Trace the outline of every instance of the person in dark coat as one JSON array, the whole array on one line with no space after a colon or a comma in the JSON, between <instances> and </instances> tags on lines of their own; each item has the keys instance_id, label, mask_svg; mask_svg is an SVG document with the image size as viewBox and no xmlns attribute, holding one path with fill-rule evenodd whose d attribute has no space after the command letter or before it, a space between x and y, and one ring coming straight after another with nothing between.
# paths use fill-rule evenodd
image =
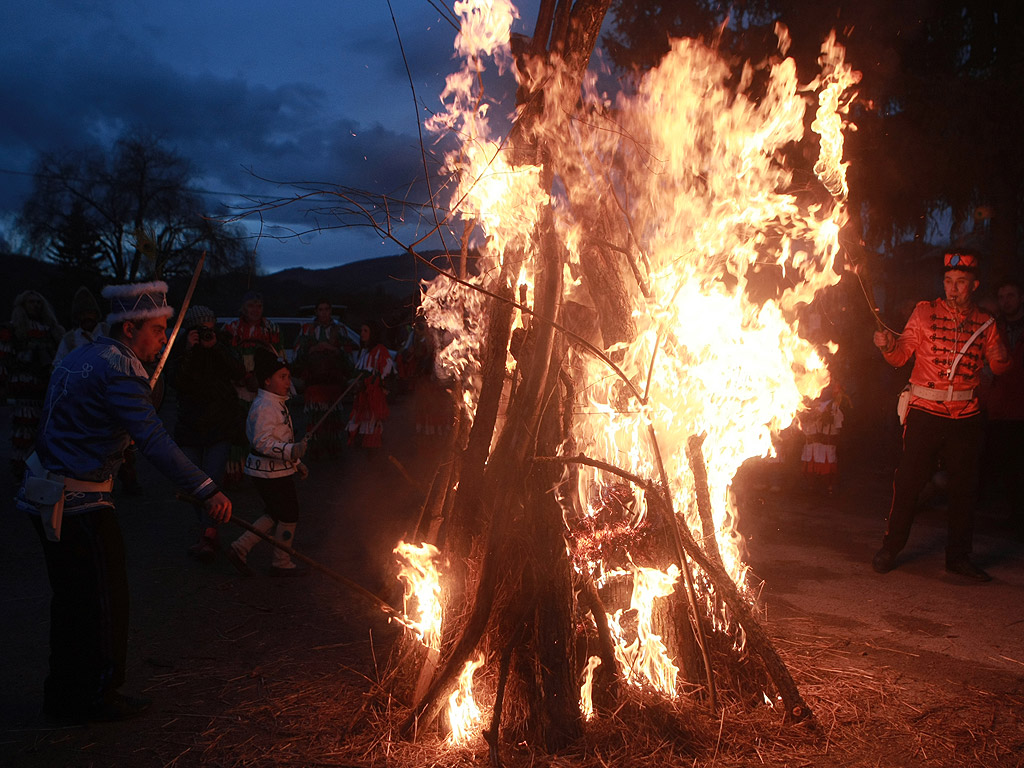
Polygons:
<instances>
[{"instance_id":1,"label":"person in dark coat","mask_svg":"<svg viewBox=\"0 0 1024 768\"><path fill-rule=\"evenodd\" d=\"M187 457L218 484L222 483L232 440L237 438L236 387L246 375L243 365L218 338L215 328L216 316L210 308L199 304L189 308L183 319L185 351L179 359L173 383L177 393L178 414L173 437ZM219 548L218 525L206 512L204 504L196 504L199 527L199 540L189 548L189 554L202 562L212 562Z\"/></svg>"}]
</instances>

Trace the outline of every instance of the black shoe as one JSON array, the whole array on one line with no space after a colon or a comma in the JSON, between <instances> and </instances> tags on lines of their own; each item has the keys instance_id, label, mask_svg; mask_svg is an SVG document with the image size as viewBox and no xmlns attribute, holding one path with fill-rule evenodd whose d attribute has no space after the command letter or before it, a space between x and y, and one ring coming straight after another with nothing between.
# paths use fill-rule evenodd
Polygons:
<instances>
[{"instance_id":1,"label":"black shoe","mask_svg":"<svg viewBox=\"0 0 1024 768\"><path fill-rule=\"evenodd\" d=\"M946 571L953 574L960 575L978 582L987 582L992 580L992 577L986 572L975 565L967 558L963 558L952 562L947 562L946 567Z\"/></svg>"},{"instance_id":2,"label":"black shoe","mask_svg":"<svg viewBox=\"0 0 1024 768\"><path fill-rule=\"evenodd\" d=\"M895 554L884 547L877 551L872 560L872 566L874 571L881 574L887 573L895 568Z\"/></svg>"},{"instance_id":3,"label":"black shoe","mask_svg":"<svg viewBox=\"0 0 1024 768\"><path fill-rule=\"evenodd\" d=\"M111 722L127 720L139 716L149 709L152 702L148 698L128 696L114 692L103 697L100 702L88 708L85 713L85 719L91 722Z\"/></svg>"}]
</instances>

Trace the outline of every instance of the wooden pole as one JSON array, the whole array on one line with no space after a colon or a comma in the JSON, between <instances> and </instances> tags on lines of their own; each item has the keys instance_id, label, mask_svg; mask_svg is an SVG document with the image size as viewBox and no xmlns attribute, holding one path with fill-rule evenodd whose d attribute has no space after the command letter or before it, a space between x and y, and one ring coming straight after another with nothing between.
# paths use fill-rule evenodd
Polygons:
<instances>
[{"instance_id":1,"label":"wooden pole","mask_svg":"<svg viewBox=\"0 0 1024 768\"><path fill-rule=\"evenodd\" d=\"M204 249L195 268L187 291L172 331L165 345L159 361L150 379L150 387L153 388L159 378L166 363L176 337L181 327L186 312L194 292L206 258L206 252Z\"/></svg>"},{"instance_id":2,"label":"wooden pole","mask_svg":"<svg viewBox=\"0 0 1024 768\"><path fill-rule=\"evenodd\" d=\"M682 547L696 565L704 571L745 632L748 646L762 661L766 670L778 688L785 708L785 719L793 721L799 721L812 716L812 712L802 698L785 664L778 655L767 634L755 617L748 603L724 568L708 556L685 527L676 526ZM533 458L538 462L578 463L604 470L622 477L645 489L656 504L664 506L668 514L673 514L670 500L654 483L615 466L580 454L576 456L546 456Z\"/></svg>"},{"instance_id":3,"label":"wooden pole","mask_svg":"<svg viewBox=\"0 0 1024 768\"><path fill-rule=\"evenodd\" d=\"M263 540L313 568L371 602L390 617L397 620L407 626L407 618L375 594L357 583L328 567L287 545L258 529L248 522L237 517L231 517L230 522L256 535Z\"/></svg>"},{"instance_id":4,"label":"wooden pole","mask_svg":"<svg viewBox=\"0 0 1024 768\"><path fill-rule=\"evenodd\" d=\"M307 438L318 430L322 426L328 415L332 412L339 406L343 399L353 388L363 376L363 372L359 372L350 384L319 419L313 427L306 432L305 437Z\"/></svg>"}]
</instances>

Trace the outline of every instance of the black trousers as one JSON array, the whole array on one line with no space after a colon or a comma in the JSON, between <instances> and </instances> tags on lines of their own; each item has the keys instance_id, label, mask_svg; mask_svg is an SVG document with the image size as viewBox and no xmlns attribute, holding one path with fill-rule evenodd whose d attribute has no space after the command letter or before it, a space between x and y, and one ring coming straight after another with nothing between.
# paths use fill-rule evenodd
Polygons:
<instances>
[{"instance_id":1,"label":"black trousers","mask_svg":"<svg viewBox=\"0 0 1024 768\"><path fill-rule=\"evenodd\" d=\"M123 539L115 511L109 507L96 510L64 516L60 542L52 542L47 539L38 516L29 515L42 544L51 588L49 674L44 687L47 703L73 707L90 706L124 684L128 636L129 596Z\"/></svg>"},{"instance_id":2,"label":"black trousers","mask_svg":"<svg viewBox=\"0 0 1024 768\"><path fill-rule=\"evenodd\" d=\"M273 478L251 477L253 484L265 505L265 513L271 517L274 521L287 524L296 523L298 519L299 509L294 475Z\"/></svg>"},{"instance_id":3,"label":"black trousers","mask_svg":"<svg viewBox=\"0 0 1024 768\"><path fill-rule=\"evenodd\" d=\"M948 480L947 493L949 502L946 562L951 563L968 556L972 548L974 507L977 488L978 460L982 434L981 416L958 419L945 418L912 408L908 413L903 438L903 453L895 475L893 499L883 546L894 553L900 552L907 543L921 491L937 469L938 459L942 459Z\"/></svg>"}]
</instances>

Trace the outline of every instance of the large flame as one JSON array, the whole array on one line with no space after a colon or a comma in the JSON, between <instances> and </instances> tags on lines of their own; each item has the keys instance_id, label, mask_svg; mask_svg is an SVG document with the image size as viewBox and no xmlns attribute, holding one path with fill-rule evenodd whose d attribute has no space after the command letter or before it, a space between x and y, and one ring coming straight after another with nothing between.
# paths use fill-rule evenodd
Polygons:
<instances>
[{"instance_id":1,"label":"large flame","mask_svg":"<svg viewBox=\"0 0 1024 768\"><path fill-rule=\"evenodd\" d=\"M439 554L437 548L428 543L417 546L401 541L393 551L398 555L399 569L398 577L404 584L404 613L407 625L427 647L437 650L440 646L442 621L441 591L437 560Z\"/></svg>"},{"instance_id":2,"label":"large flame","mask_svg":"<svg viewBox=\"0 0 1024 768\"><path fill-rule=\"evenodd\" d=\"M837 283L838 234L846 219L846 167L842 161L843 117L850 87L859 81L832 35L822 47L820 78L801 85L784 28L778 28L780 56L758 72L748 65L738 79L716 51L694 40L675 40L661 64L613 102L596 92L592 76L581 85L559 75L559 62L530 64L530 83L544 82L545 120L534 127L557 180L556 193L541 187L541 169L511 163L502 141L491 135L486 105L477 89L485 59L502 69L510 60L508 32L516 11L506 2L462 0L455 6L464 23L456 45L465 66L447 80L442 112L428 124L432 130L454 132L462 143L446 162L459 181L450 206L457 216L480 223L482 267L471 281L485 287L529 285L535 246L531 237L543 209L551 207L560 240L569 250L566 299L591 308L599 305L591 293L605 288L583 280L587 246L606 247L610 238L631 307L631 338L605 341L602 346L629 382L613 372L607 361L573 347L570 365L580 397L573 425L575 449L639 476L667 482L678 520L710 549L717 549L736 583L744 589L743 544L736 530L731 483L742 461L773 453L772 435L790 425L806 398L815 398L829 382L822 352L797 333L797 310L823 288ZM451 339L438 364L462 382L467 414L475 407L480 345L485 330L481 299L472 290L442 278L425 286L423 305L428 321ZM647 622L640 637L618 649L627 678L674 694L675 670ZM694 481L685 452L689 436L706 434L704 451L713 510L714 540L706 539L694 500ZM652 599L670 590L680 572L636 569L633 608L649 619ZM812 171L795 182L791 161L804 149L807 102L816 94L814 123L819 152ZM578 473L580 497L587 502L616 477L585 467ZM566 121L563 103L578 104L581 89L584 119ZM763 84L756 97L749 95L755 80ZM560 100L559 87L575 89ZM696 585L707 596L711 584Z\"/></svg>"},{"instance_id":3,"label":"large flame","mask_svg":"<svg viewBox=\"0 0 1024 768\"><path fill-rule=\"evenodd\" d=\"M636 636L631 642L627 639L621 626L622 610L609 617L609 627L616 643L615 652L627 682L639 686L647 684L673 698L676 694L676 682L678 671L668 655L662 639L653 630L654 599L671 595L680 573L678 567L672 564L666 573L650 568L637 568L633 575L633 589L630 608L636 612Z\"/></svg>"}]
</instances>

